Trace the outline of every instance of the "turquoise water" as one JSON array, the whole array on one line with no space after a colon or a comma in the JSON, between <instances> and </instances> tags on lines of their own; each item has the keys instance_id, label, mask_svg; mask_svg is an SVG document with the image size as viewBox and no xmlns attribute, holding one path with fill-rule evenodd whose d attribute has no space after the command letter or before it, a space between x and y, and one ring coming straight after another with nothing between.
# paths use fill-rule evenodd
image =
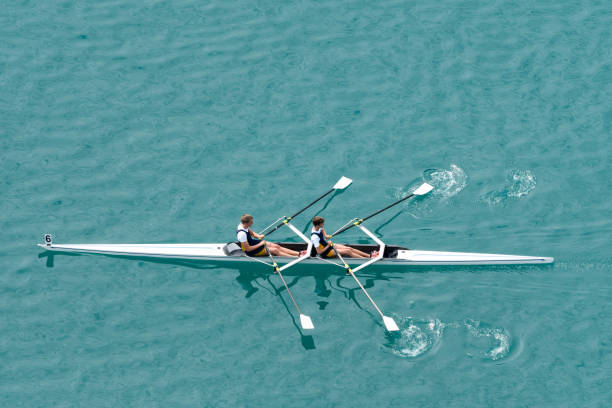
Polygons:
<instances>
[{"instance_id":1,"label":"turquoise water","mask_svg":"<svg viewBox=\"0 0 612 408\"><path fill-rule=\"evenodd\" d=\"M608 1L524 2L293 1L289 2L105 1L7 2L0 16L1 255L0 260L0 405L5 407L96 406L129 407L253 406L607 407L612 400L611 188L612 6ZM50 262L35 245L49 231L57 242L159 243L229 241L242 212L253 213L258 228L298 209L329 188L342 174L356 180L347 191L317 205L295 221L303 229L313 214L325 215L329 229L383 207L426 179L437 188L429 197L395 208L367 223L384 241L413 248L555 256L552 267L372 268L361 274L374 300L401 325L401 335L388 335L365 297L338 267L302 266L286 271L293 293L317 329L302 333L281 283L265 266L167 263L92 256L57 256ZM342 237L353 242L366 239L353 231ZM286 230L275 239L294 239Z\"/></svg>"}]
</instances>

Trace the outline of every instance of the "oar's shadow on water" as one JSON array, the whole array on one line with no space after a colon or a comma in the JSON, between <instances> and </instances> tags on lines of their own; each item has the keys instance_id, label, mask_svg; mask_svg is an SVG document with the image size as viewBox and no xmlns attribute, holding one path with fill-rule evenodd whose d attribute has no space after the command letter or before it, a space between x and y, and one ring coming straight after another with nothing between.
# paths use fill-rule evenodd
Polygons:
<instances>
[{"instance_id":1,"label":"oar's shadow on water","mask_svg":"<svg viewBox=\"0 0 612 408\"><path fill-rule=\"evenodd\" d=\"M316 348L313 335L305 335L293 312L288 306L282 292L286 292L284 286L276 287L271 278L274 274L272 267L257 263L251 263L228 261L221 262L126 256L108 255L100 255L106 257L127 259L160 264L175 265L200 270L205 270L222 268L234 270L238 273L236 280L245 292L245 297L249 298L259 292L260 288L279 298L290 316L299 334L302 346L308 351ZM336 291L355 304L357 308L367 313L376 324L382 327L379 316L373 313L370 307L362 306L355 293L361 293L361 289L357 286L344 286L345 281L354 282L351 276L347 275L344 269L330 265L311 265L299 264L284 271L283 275L292 278L287 286L292 287L298 284L301 278L314 278L315 282L314 291L319 298L327 299ZM375 288L375 281L390 281L394 279L404 279L398 273L459 272L480 273L484 271L510 271L523 273L546 268L552 268L554 265L535 265L459 266L415 266L387 267L378 265L367 271L361 271L356 275L363 280L365 289ZM38 258L46 258L46 266L52 268L57 256L75 257L82 256L91 256L87 254L80 254L45 251L38 255ZM319 300L315 302L319 310L325 310L329 302L325 300ZM310 299L301 296L297 301L302 304ZM260 283L260 279L266 282L273 289L269 289ZM384 276L392 272L395 276Z\"/></svg>"},{"instance_id":2,"label":"oar's shadow on water","mask_svg":"<svg viewBox=\"0 0 612 408\"><path fill-rule=\"evenodd\" d=\"M250 264L246 265L241 262L219 262L157 258L94 254L112 258L120 258L160 264L175 265L200 270L217 269L220 267L227 269L235 269L239 273L236 280L246 292L245 297L249 298L259 291L259 288L265 289L271 294L279 298L290 317L300 336L302 346L307 350L317 349L312 335L306 335L288 306L282 292L287 290L283 287L277 288L271 280L272 275L274 274L272 268L261 264ZM55 257L59 256L76 257L91 255L92 254L85 254L65 253L53 251L44 251L37 256L40 259L46 258L46 267L53 268L55 264ZM300 276L294 275L292 280L286 284L291 288L296 285L300 280ZM263 279L269 284L272 289L268 289L259 283L258 279ZM320 286L322 282L317 281L317 285ZM255 287L255 283L260 288ZM329 296L329 294L324 294L324 296Z\"/></svg>"},{"instance_id":3,"label":"oar's shadow on water","mask_svg":"<svg viewBox=\"0 0 612 408\"><path fill-rule=\"evenodd\" d=\"M319 265L315 268L307 265L296 265L292 270L292 274L290 275L285 271L284 275L293 276L293 280L287 285L291 287L296 285L302 277L312 277L315 281L315 287L314 291L319 297L329 298L333 292L339 293L351 302L355 304L357 308L367 313L376 325L383 327L379 317L371 308L362 306L355 293L362 293L360 286L355 286L353 278L345 272L344 268L336 268L330 265ZM253 268L239 269L239 276L236 278L247 292L246 297L250 296L259 289L253 286L253 282L260 286L257 280L263 278L273 285L270 279L273 273L267 271L263 265L263 274L255 272ZM383 270L375 271L361 272L357 275L364 281L365 290L375 287L375 281L389 281L403 278L385 276ZM303 334L293 315L287 306L281 292L286 291L283 286L278 289L274 289L276 295L280 297L285 305L303 339ZM325 309L330 302L324 300L316 301L320 311ZM344 286L345 279L353 285ZM304 302L303 296L299 301Z\"/></svg>"},{"instance_id":4,"label":"oar's shadow on water","mask_svg":"<svg viewBox=\"0 0 612 408\"><path fill-rule=\"evenodd\" d=\"M224 262L155 258L95 254L106 257L127 259L160 264L175 265L200 270L205 270L222 268L235 270L238 274L236 280L245 292L245 297L249 298L263 289L280 299L299 335L302 346L307 350L317 349L313 336L305 334L296 318L296 316L289 307L283 293L287 290L282 286L277 287L273 282L273 268L262 264L246 264L242 262ZM335 292L340 293L355 304L359 309L364 311L370 315L373 321L379 324L377 317L371 313L369 309L363 307L358 300L355 293L361 291L359 287L351 287L343 285L345 279L352 281L351 277L346 275L344 268L339 268L332 265L298 265L284 271L284 275L292 279L286 283L290 288L298 284L302 278L314 278L315 282L314 291L319 298L327 299ZM55 264L56 257L70 257L91 256L91 254L80 254L45 251L38 255L39 259L46 258L46 266L52 268ZM362 273L358 275L364 278L364 285L365 289L374 288L376 279L388 281L392 279L379 273ZM314 302L319 310L324 310L329 303L326 299ZM297 302L304 304L308 300L302 296ZM261 282L268 284L270 288L266 287Z\"/></svg>"},{"instance_id":5,"label":"oar's shadow on water","mask_svg":"<svg viewBox=\"0 0 612 408\"><path fill-rule=\"evenodd\" d=\"M358 286L352 287L343 285L345 278L354 283L352 278L346 274L343 268L338 272L333 266L319 265L314 272L312 266L296 265L293 269L293 275L288 275L286 270L284 275L294 278L286 284L291 288L297 284L302 277L312 277L315 281L314 291L319 297L328 298L336 291L355 304L357 308L367 313L376 324L382 327L380 319L367 308L363 307L356 297L356 292L362 293ZM286 290L283 286L276 287L272 279L274 272L262 265L249 265L245 267L238 267L239 276L235 278L246 292L245 298L251 297L261 288L278 296L290 317L300 336L302 345L306 350L316 349L313 336L305 334L283 295ZM388 281L393 279L378 273L372 274L361 274L360 276L365 277L364 284L365 289L374 288L376 279ZM324 310L330 302L321 300L316 302L319 310ZM262 285L259 280L265 280L272 290ZM297 301L303 304L305 300L303 296Z\"/></svg>"},{"instance_id":6,"label":"oar's shadow on water","mask_svg":"<svg viewBox=\"0 0 612 408\"><path fill-rule=\"evenodd\" d=\"M285 300L281 293L283 290L287 290L283 287L277 288L271 280L269 275L265 277L266 280L272 288L275 294L281 301L288 314L289 314L295 327L300 335L301 339L302 346L307 350L311 350L316 349L313 336L311 335L305 335L302 329L295 319L295 315L292 313ZM287 287L291 287L295 285L299 279L296 276L291 282L287 283Z\"/></svg>"}]
</instances>

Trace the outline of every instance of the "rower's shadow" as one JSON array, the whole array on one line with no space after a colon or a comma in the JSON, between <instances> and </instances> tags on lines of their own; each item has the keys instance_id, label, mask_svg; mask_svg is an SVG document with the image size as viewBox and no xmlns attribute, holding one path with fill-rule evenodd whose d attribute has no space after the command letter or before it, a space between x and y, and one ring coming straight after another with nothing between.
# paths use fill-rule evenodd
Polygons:
<instances>
[{"instance_id":1,"label":"rower's shadow","mask_svg":"<svg viewBox=\"0 0 612 408\"><path fill-rule=\"evenodd\" d=\"M281 284L277 288L272 279L274 272L272 267L258 263L254 264L236 261L223 262L156 258L109 255L93 255L107 257L128 259L160 264L176 265L199 270L205 270L222 268L236 271L239 275L235 278L245 292L245 298L249 298L263 289L276 296L281 300L300 336L302 346L307 350L316 349L314 338L310 335L305 335L297 321L294 314L287 304L283 292L287 291ZM314 291L321 300L315 302L320 311L325 310L329 303L327 299L335 292L339 293L347 299L355 304L357 308L367 313L377 325L381 325L377 315L374 315L368 307L363 307L356 297L356 293L361 291L351 276L347 275L344 268L327 265L318 265L314 268L310 265L299 264L283 272L283 276L292 279L286 283L290 288L298 284L301 278L313 277L315 281ZM484 266L402 266L401 273L419 273L452 271L475 272L496 270L511 271L532 271L535 266L527 265L510 265ZM375 281L387 281L403 278L396 276L385 276L385 273L398 273L397 269L389 269L379 266L368 271L360 271L357 275L367 289L375 287ZM44 251L37 258L46 258L46 266L52 268L55 262L55 257L60 256L75 257L92 255ZM538 265L536 269L541 269L545 265ZM300 298L299 302L303 302L308 299ZM271 289L266 287L263 283L269 285Z\"/></svg>"},{"instance_id":2,"label":"rower's shadow","mask_svg":"<svg viewBox=\"0 0 612 408\"><path fill-rule=\"evenodd\" d=\"M356 297L356 293L361 293L361 289L356 284L352 277L346 274L344 268L335 269L332 265L319 265L316 272L304 265L295 265L293 269L292 275L288 275L285 270L284 276L292 276L291 280L286 283L290 289L297 284L302 277L312 277L315 281L314 292L321 298L328 298L335 292L339 293L345 298L352 302L361 310L367 313L374 323L382 327L378 318L368 308L364 308ZM239 274L236 279L245 291L245 297L251 297L261 289L271 291L259 282L262 280L272 287L273 294L279 297L297 330L300 335L303 347L308 350L316 348L313 337L304 333L287 303L282 293L287 291L283 285L276 286L272 280L274 274L273 270L262 265L258 264L238 267ZM376 273L361 273L357 276L363 281L364 288L369 289L375 287L375 281L389 281L393 279L402 279L384 276L382 272ZM326 300L320 300L316 302L319 310L325 310L330 303ZM354 286L345 286L345 281L354 284ZM299 299L302 303L304 298Z\"/></svg>"},{"instance_id":3,"label":"rower's shadow","mask_svg":"<svg viewBox=\"0 0 612 408\"><path fill-rule=\"evenodd\" d=\"M308 351L316 348L313 336L305 334L282 293L287 291L283 285L276 286L273 281L274 273L272 268L262 264L246 264L242 262L224 262L170 259L109 255L94 255L107 257L128 259L161 264L175 265L200 270L217 269L221 267L235 270L238 274L236 280L245 292L245 298L249 298L257 293L262 289L279 298L290 317L300 336L302 346ZM319 310L325 310L329 303L327 300L335 291L356 304L357 308L366 311L378 325L378 320L368 309L363 307L357 299L355 293L361 291L357 284L353 287L345 286L345 282L354 282L352 278L346 274L344 268L337 268L332 265L317 265L317 269L306 265L297 265L282 274L287 277L287 286L291 288L298 284L301 278L313 277L315 281L314 292L322 299L315 302ZM44 251L37 256L41 259L46 258L46 266L52 268L55 264L56 257L60 256L75 257L92 255L82 254L66 253L51 251ZM382 272L375 273L361 273L357 276L363 279L365 289L374 288L376 280L387 281L393 278L385 277ZM298 300L303 302L307 299L302 298Z\"/></svg>"}]
</instances>

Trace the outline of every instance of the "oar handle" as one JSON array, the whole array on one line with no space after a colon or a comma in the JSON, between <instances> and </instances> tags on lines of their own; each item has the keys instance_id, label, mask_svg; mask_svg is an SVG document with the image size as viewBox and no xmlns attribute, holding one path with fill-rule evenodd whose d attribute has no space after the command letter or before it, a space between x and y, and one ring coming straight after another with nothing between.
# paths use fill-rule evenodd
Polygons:
<instances>
[{"instance_id":1,"label":"oar handle","mask_svg":"<svg viewBox=\"0 0 612 408\"><path fill-rule=\"evenodd\" d=\"M353 227L358 225L364 221L364 219L357 219L357 220L341 228L337 231L335 232L331 235L332 237L341 233Z\"/></svg>"},{"instance_id":2,"label":"oar handle","mask_svg":"<svg viewBox=\"0 0 612 408\"><path fill-rule=\"evenodd\" d=\"M261 234L265 237L269 235L290 221L293 217L284 217L283 221L276 225L273 229L268 232L264 234Z\"/></svg>"}]
</instances>

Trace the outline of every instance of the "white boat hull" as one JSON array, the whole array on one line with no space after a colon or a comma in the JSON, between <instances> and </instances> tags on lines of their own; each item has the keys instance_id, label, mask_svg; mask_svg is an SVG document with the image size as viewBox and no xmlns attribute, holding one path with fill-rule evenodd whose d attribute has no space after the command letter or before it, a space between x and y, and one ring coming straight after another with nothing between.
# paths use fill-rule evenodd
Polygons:
<instances>
[{"instance_id":1,"label":"white boat hull","mask_svg":"<svg viewBox=\"0 0 612 408\"><path fill-rule=\"evenodd\" d=\"M229 255L224 252L225 243L207 244L53 244L37 244L47 251L54 251L68 253L99 254L113 256L136 257L140 258L145 257L171 259L218 261L245 262L255 262L253 258L242 255ZM552 257L525 256L497 254L432 251L405 249L399 249L395 257L384 257L374 265L503 265L526 264L549 264L555 262ZM346 258L347 262L352 265L362 264L370 259L367 258ZM317 257L311 257L304 260L303 263L316 264L323 264L327 262ZM297 258L274 257L279 264L286 264Z\"/></svg>"}]
</instances>

